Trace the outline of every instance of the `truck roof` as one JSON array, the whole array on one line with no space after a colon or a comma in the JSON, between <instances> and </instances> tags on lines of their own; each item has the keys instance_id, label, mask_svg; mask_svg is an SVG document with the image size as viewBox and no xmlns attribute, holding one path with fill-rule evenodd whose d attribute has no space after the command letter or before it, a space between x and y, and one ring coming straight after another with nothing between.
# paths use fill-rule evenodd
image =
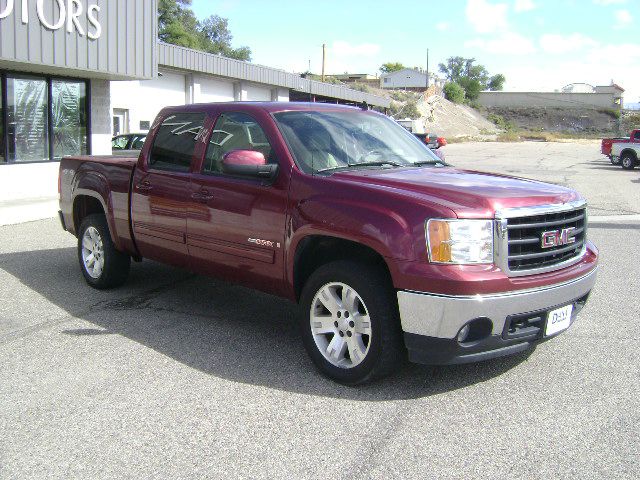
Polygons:
<instances>
[{"instance_id":1,"label":"truck roof","mask_svg":"<svg viewBox=\"0 0 640 480\"><path fill-rule=\"evenodd\" d=\"M205 103L166 107L163 111L196 112L207 112L221 109L221 107L225 110L232 110L239 107L251 109L262 110L271 113L286 111L352 111L363 110L360 107L316 102L255 102L243 101L241 102L223 102Z\"/></svg>"}]
</instances>

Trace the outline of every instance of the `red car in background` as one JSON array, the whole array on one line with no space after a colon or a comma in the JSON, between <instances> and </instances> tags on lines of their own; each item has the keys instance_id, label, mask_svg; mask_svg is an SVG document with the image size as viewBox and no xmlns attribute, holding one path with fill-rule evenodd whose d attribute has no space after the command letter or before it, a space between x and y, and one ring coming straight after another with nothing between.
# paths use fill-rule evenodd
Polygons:
<instances>
[{"instance_id":1,"label":"red car in background","mask_svg":"<svg viewBox=\"0 0 640 480\"><path fill-rule=\"evenodd\" d=\"M640 143L640 129L636 129L631 132L629 137L613 138L606 138L602 140L601 145L601 153L606 156L610 159L611 163L615 165L620 163L619 158L612 157L611 152L612 147L613 143Z\"/></svg>"}]
</instances>

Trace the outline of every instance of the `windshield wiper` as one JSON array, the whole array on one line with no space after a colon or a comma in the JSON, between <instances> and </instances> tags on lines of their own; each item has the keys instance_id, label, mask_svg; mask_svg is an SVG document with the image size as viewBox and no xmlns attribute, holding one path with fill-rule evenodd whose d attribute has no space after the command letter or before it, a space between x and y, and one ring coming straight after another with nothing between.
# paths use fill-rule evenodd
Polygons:
<instances>
[{"instance_id":1,"label":"windshield wiper","mask_svg":"<svg viewBox=\"0 0 640 480\"><path fill-rule=\"evenodd\" d=\"M350 163L350 164L331 167L320 169L316 171L318 173L335 170L346 169L363 166L384 166L388 165L393 167L397 167L412 166L408 164L402 164L397 162L389 161L369 161L371 162L366 162Z\"/></svg>"},{"instance_id":2,"label":"windshield wiper","mask_svg":"<svg viewBox=\"0 0 640 480\"><path fill-rule=\"evenodd\" d=\"M349 167L370 166L383 166L390 165L388 166L398 167L409 166L409 165L396 162L387 160L379 160L381 161L358 162L349 164Z\"/></svg>"},{"instance_id":3,"label":"windshield wiper","mask_svg":"<svg viewBox=\"0 0 640 480\"><path fill-rule=\"evenodd\" d=\"M448 164L441 160L425 160L427 161L422 161L414 162L410 165L417 167L428 165L435 165L435 166L439 165L444 166L448 166Z\"/></svg>"}]
</instances>

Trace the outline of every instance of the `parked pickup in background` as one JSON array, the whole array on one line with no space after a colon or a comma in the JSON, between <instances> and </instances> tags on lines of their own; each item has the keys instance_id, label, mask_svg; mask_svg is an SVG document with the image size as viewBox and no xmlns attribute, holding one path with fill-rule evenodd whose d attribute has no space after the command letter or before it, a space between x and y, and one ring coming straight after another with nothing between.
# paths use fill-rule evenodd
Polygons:
<instances>
[{"instance_id":1,"label":"parked pickup in background","mask_svg":"<svg viewBox=\"0 0 640 480\"><path fill-rule=\"evenodd\" d=\"M598 252L587 236L586 203L574 190L535 181L457 169L442 163L423 142L382 114L351 107L318 104L242 102L164 108L154 122L139 157L65 157L60 164L60 215L63 228L78 238L77 256L86 283L100 289L121 286L127 278L131 260L140 261L143 257L245 285L298 303L303 344L319 370L336 381L353 385L392 373L404 358L427 364L451 364L479 361L521 352L566 330L584 306L596 280Z\"/></svg>"},{"instance_id":2,"label":"parked pickup in background","mask_svg":"<svg viewBox=\"0 0 640 480\"><path fill-rule=\"evenodd\" d=\"M615 142L612 146L611 155L612 159L612 163L621 165L623 169L630 170L634 169L639 164L640 152L640 143L628 143L630 142L621 143Z\"/></svg>"},{"instance_id":3,"label":"parked pickup in background","mask_svg":"<svg viewBox=\"0 0 640 480\"><path fill-rule=\"evenodd\" d=\"M629 137L613 138L608 138L602 139L601 146L601 153L609 158L612 164L616 165L620 164L620 158L612 155L612 145L615 143L640 143L640 129L636 129L631 132Z\"/></svg>"}]
</instances>

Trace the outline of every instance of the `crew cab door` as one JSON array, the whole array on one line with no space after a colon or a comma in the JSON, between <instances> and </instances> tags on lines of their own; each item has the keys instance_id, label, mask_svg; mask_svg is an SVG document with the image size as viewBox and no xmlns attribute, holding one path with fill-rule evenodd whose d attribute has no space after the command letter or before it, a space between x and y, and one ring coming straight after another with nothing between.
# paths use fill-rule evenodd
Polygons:
<instances>
[{"instance_id":1,"label":"crew cab door","mask_svg":"<svg viewBox=\"0 0 640 480\"><path fill-rule=\"evenodd\" d=\"M269 292L276 292L284 277L284 247L285 223L288 189L288 173L281 170L276 178L269 182L256 177L233 176L224 172L222 166L223 155L232 150L252 150L262 152L268 163L278 163L278 152L271 146L275 144L258 120L248 113L238 112L224 112L215 119L215 125L203 149L201 167L192 175L191 190L192 201L187 220L187 240L192 269L205 274L211 274Z\"/></svg>"},{"instance_id":2,"label":"crew cab door","mask_svg":"<svg viewBox=\"0 0 640 480\"><path fill-rule=\"evenodd\" d=\"M188 252L186 244L186 221L190 200L190 183L195 149L206 119L205 113L179 113L167 115L156 129L150 149L142 154L133 177L131 207L131 216L134 235L139 252L144 257L179 266L188 266Z\"/></svg>"}]
</instances>

